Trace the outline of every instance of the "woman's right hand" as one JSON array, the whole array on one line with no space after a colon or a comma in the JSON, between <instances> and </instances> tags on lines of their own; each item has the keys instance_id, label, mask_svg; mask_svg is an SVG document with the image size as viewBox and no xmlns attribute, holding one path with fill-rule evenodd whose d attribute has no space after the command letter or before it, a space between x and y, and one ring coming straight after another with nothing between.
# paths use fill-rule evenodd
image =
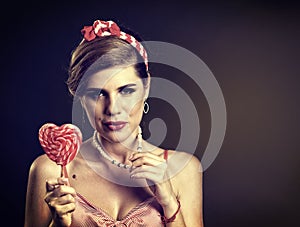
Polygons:
<instances>
[{"instance_id":1,"label":"woman's right hand","mask_svg":"<svg viewBox=\"0 0 300 227\"><path fill-rule=\"evenodd\" d=\"M70 187L67 178L61 178L47 180L46 184L46 188L47 192L44 198L45 201L48 205L51 211L52 217L52 221L50 226L70 226L72 221L71 219L72 213L75 209L75 197L76 193L74 188Z\"/></svg>"}]
</instances>

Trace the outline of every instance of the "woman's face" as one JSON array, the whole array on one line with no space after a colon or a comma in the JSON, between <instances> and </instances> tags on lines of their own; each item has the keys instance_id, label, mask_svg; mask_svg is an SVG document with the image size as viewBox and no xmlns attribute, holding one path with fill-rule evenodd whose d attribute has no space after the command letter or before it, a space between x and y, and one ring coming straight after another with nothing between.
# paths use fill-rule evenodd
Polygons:
<instances>
[{"instance_id":1,"label":"woman's face","mask_svg":"<svg viewBox=\"0 0 300 227\"><path fill-rule=\"evenodd\" d=\"M89 120L93 128L95 128L100 134L102 138L110 142L122 142L129 138L135 138L137 134L137 128L140 123L143 114L144 102L147 97L149 91L149 87L145 88L141 79L136 73L133 66L125 68L110 68L91 75L87 83L85 92L81 100L82 103L85 109Z\"/></svg>"}]
</instances>

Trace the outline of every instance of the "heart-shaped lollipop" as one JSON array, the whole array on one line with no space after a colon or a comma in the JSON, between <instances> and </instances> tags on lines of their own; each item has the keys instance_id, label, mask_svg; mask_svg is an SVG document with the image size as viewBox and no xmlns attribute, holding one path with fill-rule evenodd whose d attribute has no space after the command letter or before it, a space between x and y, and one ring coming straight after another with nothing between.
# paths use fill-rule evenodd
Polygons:
<instances>
[{"instance_id":1,"label":"heart-shaped lollipop","mask_svg":"<svg viewBox=\"0 0 300 227\"><path fill-rule=\"evenodd\" d=\"M58 165L62 166L62 177L64 174L64 169L66 165L72 161L75 157L82 143L82 134L79 128L72 124L65 124L58 126L52 123L45 123L39 130L39 140L42 147L48 157Z\"/></svg>"}]
</instances>

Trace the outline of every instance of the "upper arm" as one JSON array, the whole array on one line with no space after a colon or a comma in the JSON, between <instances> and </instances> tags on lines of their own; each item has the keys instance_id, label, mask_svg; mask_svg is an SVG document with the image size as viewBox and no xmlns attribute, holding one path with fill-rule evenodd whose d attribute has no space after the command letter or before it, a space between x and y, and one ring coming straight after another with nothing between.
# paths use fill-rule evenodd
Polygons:
<instances>
[{"instance_id":1,"label":"upper arm","mask_svg":"<svg viewBox=\"0 0 300 227\"><path fill-rule=\"evenodd\" d=\"M182 170L181 170L171 179L173 187L174 187L181 205L181 212L183 216L186 226L192 226L203 227L203 221L202 200L203 202L202 193L202 171L201 164L197 157L186 154L179 154L179 156L183 156L179 160L175 161L182 163L185 159L187 163L186 165L181 165Z\"/></svg>"},{"instance_id":2,"label":"upper arm","mask_svg":"<svg viewBox=\"0 0 300 227\"><path fill-rule=\"evenodd\" d=\"M32 164L29 171L29 175L28 179L26 199L25 216L25 227L41 226L41 227L45 226L49 226L51 220L51 216L50 211L47 205L44 200L44 196L46 195L46 180L52 177L59 176L59 172L58 168L55 163L51 163L44 155L37 158ZM49 171L51 167L52 171Z\"/></svg>"}]
</instances>

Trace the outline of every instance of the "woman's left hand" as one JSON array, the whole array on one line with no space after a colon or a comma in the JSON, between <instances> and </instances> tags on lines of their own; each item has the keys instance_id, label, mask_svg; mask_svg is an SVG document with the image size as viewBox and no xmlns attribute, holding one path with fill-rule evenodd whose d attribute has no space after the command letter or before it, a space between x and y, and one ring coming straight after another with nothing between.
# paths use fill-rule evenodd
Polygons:
<instances>
[{"instance_id":1,"label":"woman's left hand","mask_svg":"<svg viewBox=\"0 0 300 227\"><path fill-rule=\"evenodd\" d=\"M154 154L150 152L137 152L132 154L132 155L129 159L132 163L133 167L129 176L136 179L146 179L149 186L158 201L162 207L167 207L171 201L177 200L176 197L172 189L170 181L167 175L167 161L163 158L163 154L159 155L159 156Z\"/></svg>"}]
</instances>

